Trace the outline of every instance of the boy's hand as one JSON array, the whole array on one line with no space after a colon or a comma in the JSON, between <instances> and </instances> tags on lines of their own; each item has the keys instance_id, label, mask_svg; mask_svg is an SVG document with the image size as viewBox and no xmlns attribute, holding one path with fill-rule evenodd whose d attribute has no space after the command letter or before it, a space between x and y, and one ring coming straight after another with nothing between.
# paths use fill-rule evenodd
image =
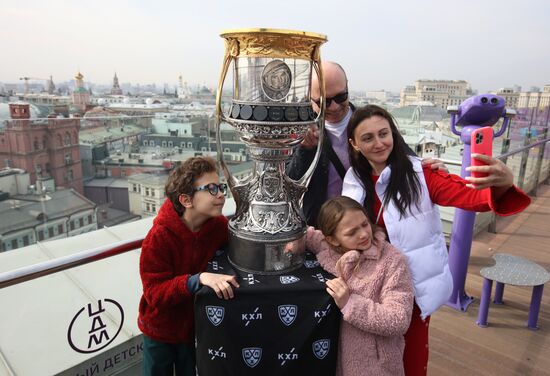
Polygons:
<instances>
[{"instance_id":1,"label":"boy's hand","mask_svg":"<svg viewBox=\"0 0 550 376\"><path fill-rule=\"evenodd\" d=\"M238 283L235 276L220 274L204 272L199 275L199 280L202 285L205 285L213 289L218 297L228 300L233 298L234 296L233 290L231 286L232 285L237 288L240 287Z\"/></svg>"},{"instance_id":2,"label":"boy's hand","mask_svg":"<svg viewBox=\"0 0 550 376\"><path fill-rule=\"evenodd\" d=\"M327 287L326 291L332 296L335 301L336 305L342 310L349 300L349 289L345 281L341 278L336 278L331 280L326 281Z\"/></svg>"}]
</instances>

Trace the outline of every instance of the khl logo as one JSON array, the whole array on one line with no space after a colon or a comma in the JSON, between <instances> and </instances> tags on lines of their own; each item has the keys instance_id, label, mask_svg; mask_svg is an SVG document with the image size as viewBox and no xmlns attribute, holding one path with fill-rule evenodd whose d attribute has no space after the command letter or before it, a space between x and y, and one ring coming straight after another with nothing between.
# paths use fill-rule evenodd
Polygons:
<instances>
[{"instance_id":1,"label":"khl logo","mask_svg":"<svg viewBox=\"0 0 550 376\"><path fill-rule=\"evenodd\" d=\"M212 261L207 263L211 265L213 271L217 271L225 269L223 267L219 265L217 261Z\"/></svg>"},{"instance_id":2,"label":"khl logo","mask_svg":"<svg viewBox=\"0 0 550 376\"><path fill-rule=\"evenodd\" d=\"M326 283L327 280L322 273L317 273L314 275L311 276L316 279L320 282L322 283Z\"/></svg>"},{"instance_id":3,"label":"khl logo","mask_svg":"<svg viewBox=\"0 0 550 376\"><path fill-rule=\"evenodd\" d=\"M330 349L330 339L322 339L314 342L313 341L312 348L313 352L316 357L321 360L326 357Z\"/></svg>"},{"instance_id":4,"label":"khl logo","mask_svg":"<svg viewBox=\"0 0 550 376\"><path fill-rule=\"evenodd\" d=\"M299 356L298 355L297 353L294 353L295 348L292 348L289 353L278 353L278 360L282 360L281 364L279 365L283 366L286 362L288 359L288 361L293 360L297 360Z\"/></svg>"},{"instance_id":5,"label":"khl logo","mask_svg":"<svg viewBox=\"0 0 550 376\"><path fill-rule=\"evenodd\" d=\"M247 276L243 278L248 284L249 285L254 285L256 283L260 283L260 281L255 278L254 274L247 274Z\"/></svg>"},{"instance_id":6,"label":"khl logo","mask_svg":"<svg viewBox=\"0 0 550 376\"><path fill-rule=\"evenodd\" d=\"M294 322L297 316L297 313L298 309L296 305L282 305L278 306L278 314L281 321L282 321L284 325L289 326Z\"/></svg>"},{"instance_id":7,"label":"khl logo","mask_svg":"<svg viewBox=\"0 0 550 376\"><path fill-rule=\"evenodd\" d=\"M262 349L260 348L254 347L256 348L243 348L242 351L243 361L244 359L245 364L251 368L253 368L258 365L261 359L262 353Z\"/></svg>"},{"instance_id":8,"label":"khl logo","mask_svg":"<svg viewBox=\"0 0 550 376\"><path fill-rule=\"evenodd\" d=\"M314 311L314 318L318 318L319 319L318 322L319 324L323 319L323 318L327 317L330 312L331 305L330 302L324 310L316 311Z\"/></svg>"},{"instance_id":9,"label":"khl logo","mask_svg":"<svg viewBox=\"0 0 550 376\"><path fill-rule=\"evenodd\" d=\"M73 318L69 326L67 334L68 342L72 349L80 353L92 353L100 350L108 346L117 336L120 332L122 328L124 320L124 313L121 305L114 300L110 299L97 300L97 310L94 311L94 307L90 304L80 309ZM106 326L105 322L113 322L114 320L115 325ZM108 314L105 307L111 307ZM80 315L86 311L88 315Z\"/></svg>"},{"instance_id":10,"label":"khl logo","mask_svg":"<svg viewBox=\"0 0 550 376\"><path fill-rule=\"evenodd\" d=\"M207 306L205 307L207 316L209 320L214 326L218 326L223 320L224 316L224 311L225 313L224 307L214 306Z\"/></svg>"},{"instance_id":11,"label":"khl logo","mask_svg":"<svg viewBox=\"0 0 550 376\"><path fill-rule=\"evenodd\" d=\"M261 312L257 312L259 311L259 307L256 307L253 313L243 313L241 314L241 318L243 322L246 322L245 326L247 326L249 325L251 321L258 320L262 320L263 318L262 314Z\"/></svg>"},{"instance_id":12,"label":"khl logo","mask_svg":"<svg viewBox=\"0 0 550 376\"><path fill-rule=\"evenodd\" d=\"M223 350L223 346L222 346L217 350L208 348L208 355L211 356L211 360L213 360L217 357L226 359L226 354Z\"/></svg>"},{"instance_id":13,"label":"khl logo","mask_svg":"<svg viewBox=\"0 0 550 376\"><path fill-rule=\"evenodd\" d=\"M320 266L319 262L316 260L305 260L304 265L306 268L310 269L315 268Z\"/></svg>"},{"instance_id":14,"label":"khl logo","mask_svg":"<svg viewBox=\"0 0 550 376\"><path fill-rule=\"evenodd\" d=\"M290 284L298 282L300 280L298 277L290 275L291 276L280 276L280 280L281 284Z\"/></svg>"}]
</instances>

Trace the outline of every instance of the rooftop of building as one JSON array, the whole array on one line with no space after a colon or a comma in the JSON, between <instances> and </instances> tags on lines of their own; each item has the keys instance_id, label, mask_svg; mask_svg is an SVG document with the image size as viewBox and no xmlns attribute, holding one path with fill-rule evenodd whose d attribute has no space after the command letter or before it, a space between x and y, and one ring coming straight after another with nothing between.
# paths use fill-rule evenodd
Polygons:
<instances>
[{"instance_id":1,"label":"rooftop of building","mask_svg":"<svg viewBox=\"0 0 550 376\"><path fill-rule=\"evenodd\" d=\"M92 209L96 206L94 203L77 192L71 189L65 189L57 191L37 194L16 195L0 202L0 233L3 234L30 226L36 226L50 219L66 216L81 210Z\"/></svg>"},{"instance_id":2,"label":"rooftop of building","mask_svg":"<svg viewBox=\"0 0 550 376\"><path fill-rule=\"evenodd\" d=\"M123 139L129 136L133 136L145 133L148 131L141 126L130 124L125 124L116 126L110 125L105 125L94 127L82 127L79 132L79 142L83 144L100 144L106 141L112 140Z\"/></svg>"}]
</instances>

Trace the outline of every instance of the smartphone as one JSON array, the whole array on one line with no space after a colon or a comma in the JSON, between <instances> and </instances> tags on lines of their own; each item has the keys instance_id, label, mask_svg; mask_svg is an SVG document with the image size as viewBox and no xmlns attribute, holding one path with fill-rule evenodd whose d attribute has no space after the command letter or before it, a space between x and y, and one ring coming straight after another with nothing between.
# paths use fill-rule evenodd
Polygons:
<instances>
[{"instance_id":1,"label":"smartphone","mask_svg":"<svg viewBox=\"0 0 550 376\"><path fill-rule=\"evenodd\" d=\"M474 130L471 134L471 154L483 154L488 156L492 156L492 151L493 131L492 127L484 127ZM478 161L477 159L471 158L471 166L481 166L486 164L481 161ZM485 173L476 172L472 171L471 176L476 178L481 177L485 177L488 175Z\"/></svg>"}]
</instances>

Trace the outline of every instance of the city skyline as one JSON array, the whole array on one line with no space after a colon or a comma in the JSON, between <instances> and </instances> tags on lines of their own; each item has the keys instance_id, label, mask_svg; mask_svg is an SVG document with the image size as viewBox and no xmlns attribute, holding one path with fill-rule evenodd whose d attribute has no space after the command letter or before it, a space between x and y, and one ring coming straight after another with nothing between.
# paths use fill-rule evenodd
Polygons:
<instances>
[{"instance_id":1,"label":"city skyline","mask_svg":"<svg viewBox=\"0 0 550 376\"><path fill-rule=\"evenodd\" d=\"M546 66L550 56L550 26L550 4L541 0L528 1L520 7L512 0L476 2L472 0L462 1L459 7L430 0L422 0L413 2L397 1L390 6L370 1L348 1L345 6L308 1L295 2L284 0L276 2L257 1L182 3L163 1L153 3L142 1L98 2L83 4L67 0L55 0L47 3L31 0L23 5L0 3L0 41L6 54L0 70L0 83L18 83L20 77L52 77L55 83L72 79L79 70L86 81L101 85L111 84L115 71L121 83L176 85L179 74L190 84L205 84L210 87L216 87L225 45L219 34L226 29L261 27L301 30L328 35L328 42L321 47L322 60L338 61L347 70L351 90L386 90L396 92L420 79L467 80L473 89L482 92L520 85L525 92L532 86L541 87L550 83Z\"/></svg>"}]
</instances>

